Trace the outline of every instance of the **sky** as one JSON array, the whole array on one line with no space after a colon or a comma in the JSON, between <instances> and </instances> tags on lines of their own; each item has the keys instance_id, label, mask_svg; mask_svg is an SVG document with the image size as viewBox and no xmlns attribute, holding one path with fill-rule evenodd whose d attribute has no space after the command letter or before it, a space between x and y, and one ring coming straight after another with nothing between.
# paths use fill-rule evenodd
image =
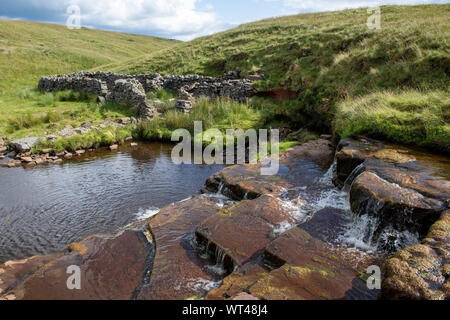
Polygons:
<instances>
[{"instance_id":1,"label":"sky","mask_svg":"<svg viewBox=\"0 0 450 320\"><path fill-rule=\"evenodd\" d=\"M1 0L0 9L0 18L24 20L63 24L77 24L76 16L79 15L80 25L84 27L132 33L151 35L186 41L232 28L240 24L271 17L313 12L340 10L348 8L369 7L391 4L415 4L450 3L450 0L336 0L332 1L314 0Z\"/></svg>"}]
</instances>

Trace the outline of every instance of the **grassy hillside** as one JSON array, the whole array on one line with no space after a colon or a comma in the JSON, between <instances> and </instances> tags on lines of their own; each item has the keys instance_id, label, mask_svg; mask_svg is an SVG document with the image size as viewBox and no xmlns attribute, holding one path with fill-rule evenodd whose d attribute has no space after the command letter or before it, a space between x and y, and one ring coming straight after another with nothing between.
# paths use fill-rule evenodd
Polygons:
<instances>
[{"instance_id":1,"label":"grassy hillside","mask_svg":"<svg viewBox=\"0 0 450 320\"><path fill-rule=\"evenodd\" d=\"M319 131L329 131L333 129L337 135L342 136L357 133L365 133L399 142L427 146L442 150L450 151L450 110L449 99L450 49L449 45L450 31L450 5L429 5L425 6L392 6L382 7L382 30L369 30L365 23L369 15L366 9L299 15L264 20L243 25L231 30L177 45L152 56L146 60L124 64L114 70L135 73L154 71L169 74L186 74L195 73L214 75L239 68L244 75L262 71L267 77L257 85L259 89L289 88L299 93L299 100L270 105L267 101L256 101L257 105L272 108L273 119L284 120L294 127L308 126Z\"/></svg>"},{"instance_id":2,"label":"grassy hillside","mask_svg":"<svg viewBox=\"0 0 450 320\"><path fill-rule=\"evenodd\" d=\"M40 93L36 89L39 78L43 75L47 75L73 72L83 70L98 69L103 70L128 61L141 60L158 51L177 44L177 41L153 37L88 29L70 30L64 26L41 23L20 21L0 20L0 136L5 135L12 137L19 137L36 134L41 134L51 125L57 129L52 120L58 120L59 126L76 121L87 120L91 118L101 118L100 111L94 113L86 111L87 101L59 101L71 99L59 99L53 95ZM75 120L73 114L78 114ZM109 110L114 114L118 112Z\"/></svg>"},{"instance_id":3,"label":"grassy hillside","mask_svg":"<svg viewBox=\"0 0 450 320\"><path fill-rule=\"evenodd\" d=\"M175 44L177 42L159 38L89 29L84 28L77 30L72 30L60 25L21 21L0 20L0 75L0 89L4 90L13 85L35 83L41 75L71 72L103 66L107 67L110 64L121 63L134 58L144 58L154 52Z\"/></svg>"}]
</instances>

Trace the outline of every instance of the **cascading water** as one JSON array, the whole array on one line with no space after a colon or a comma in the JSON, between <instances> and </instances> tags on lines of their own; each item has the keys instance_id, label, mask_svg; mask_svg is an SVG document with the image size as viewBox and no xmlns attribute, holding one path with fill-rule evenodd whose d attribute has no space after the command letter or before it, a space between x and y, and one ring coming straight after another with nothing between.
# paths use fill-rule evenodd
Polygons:
<instances>
[{"instance_id":1,"label":"cascading water","mask_svg":"<svg viewBox=\"0 0 450 320\"><path fill-rule=\"evenodd\" d=\"M216 203L216 205L222 208L232 204L236 202L232 200L226 196L225 196L223 192L224 192L225 184L221 181L218 187L218 191L215 193L206 193L201 196L203 196L208 198L212 201Z\"/></svg>"},{"instance_id":2,"label":"cascading water","mask_svg":"<svg viewBox=\"0 0 450 320\"><path fill-rule=\"evenodd\" d=\"M388 226L380 231L380 220L377 214L382 208L383 202L369 202L364 214L357 215L350 212L351 218L351 222L347 225L346 232L338 238L342 244L361 250L368 252L380 252L391 253L415 244L419 242L419 235L408 231L400 231ZM346 201L350 204L350 192L355 181L366 169L364 163L362 163L354 169L346 180L343 189L346 194Z\"/></svg>"}]
</instances>

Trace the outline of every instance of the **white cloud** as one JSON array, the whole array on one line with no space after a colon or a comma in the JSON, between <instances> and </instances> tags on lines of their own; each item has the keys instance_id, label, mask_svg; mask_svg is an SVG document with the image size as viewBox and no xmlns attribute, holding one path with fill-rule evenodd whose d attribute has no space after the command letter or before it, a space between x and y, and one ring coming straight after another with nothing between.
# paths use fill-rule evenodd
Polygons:
<instances>
[{"instance_id":1,"label":"white cloud","mask_svg":"<svg viewBox=\"0 0 450 320\"><path fill-rule=\"evenodd\" d=\"M79 5L81 12L81 25L110 30L147 34L152 34L185 40L189 40L196 36L210 34L224 29L225 24L218 23L216 13L213 6L202 3L202 0L62 0L16 0L2 5L0 14L12 18L18 18L60 23L64 23L68 17L67 8L72 5Z\"/></svg>"},{"instance_id":2,"label":"white cloud","mask_svg":"<svg viewBox=\"0 0 450 320\"><path fill-rule=\"evenodd\" d=\"M201 10L197 8L199 0L98 0L94 1L90 0L74 0L69 3L80 5L81 11L81 20L83 25L92 25L131 31L131 32L148 33L149 32L172 37L184 40L188 40L198 35L203 35L213 33L220 27L216 21L216 15L213 8L209 6Z\"/></svg>"}]
</instances>

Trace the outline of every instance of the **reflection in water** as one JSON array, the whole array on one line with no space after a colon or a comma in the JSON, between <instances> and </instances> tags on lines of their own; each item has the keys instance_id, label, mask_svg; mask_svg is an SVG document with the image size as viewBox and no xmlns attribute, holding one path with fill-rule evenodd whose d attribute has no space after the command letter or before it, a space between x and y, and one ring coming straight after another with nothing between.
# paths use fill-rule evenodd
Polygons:
<instances>
[{"instance_id":1,"label":"reflection in water","mask_svg":"<svg viewBox=\"0 0 450 320\"><path fill-rule=\"evenodd\" d=\"M156 143L140 144L139 148L124 147L118 152L97 151L61 165L40 166L30 169L12 169L0 168L0 263L13 259L20 259L34 255L52 253L64 248L69 244L89 235L101 233L110 233L137 220L150 216L159 208L188 197L197 192L203 186L206 179L216 172L221 170L222 166L216 165L174 165L170 157L171 145Z\"/></svg>"}]
</instances>

